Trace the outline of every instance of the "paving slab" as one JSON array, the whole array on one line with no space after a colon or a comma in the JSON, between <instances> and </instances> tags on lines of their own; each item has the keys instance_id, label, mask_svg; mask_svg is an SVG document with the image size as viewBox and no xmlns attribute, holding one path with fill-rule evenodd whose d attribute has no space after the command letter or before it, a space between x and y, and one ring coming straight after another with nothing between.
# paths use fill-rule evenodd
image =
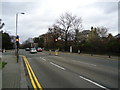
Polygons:
<instances>
[{"instance_id":1,"label":"paving slab","mask_svg":"<svg viewBox=\"0 0 120 90\"><path fill-rule=\"evenodd\" d=\"M2 86L3 90L5 88L27 88L25 77L23 64L22 59L22 57L19 58L19 62L17 64L16 55L15 57L14 52L8 52L12 54L6 54L2 55L2 61L7 62L7 63L3 69L2 70Z\"/></svg>"}]
</instances>

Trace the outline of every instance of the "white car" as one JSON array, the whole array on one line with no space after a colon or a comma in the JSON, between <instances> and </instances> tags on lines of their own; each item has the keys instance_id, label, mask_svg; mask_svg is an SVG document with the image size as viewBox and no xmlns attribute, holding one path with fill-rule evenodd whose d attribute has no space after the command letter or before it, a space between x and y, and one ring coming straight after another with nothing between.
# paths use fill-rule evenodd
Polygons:
<instances>
[{"instance_id":1,"label":"white car","mask_svg":"<svg viewBox=\"0 0 120 90\"><path fill-rule=\"evenodd\" d=\"M31 48L30 51L30 53L37 53L37 52L36 48Z\"/></svg>"}]
</instances>

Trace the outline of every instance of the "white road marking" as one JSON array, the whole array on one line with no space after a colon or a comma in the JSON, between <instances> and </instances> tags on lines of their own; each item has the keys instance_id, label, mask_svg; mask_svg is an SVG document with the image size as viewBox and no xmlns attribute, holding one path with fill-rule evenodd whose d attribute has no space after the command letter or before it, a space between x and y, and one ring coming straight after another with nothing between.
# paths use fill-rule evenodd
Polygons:
<instances>
[{"instance_id":1,"label":"white road marking","mask_svg":"<svg viewBox=\"0 0 120 90\"><path fill-rule=\"evenodd\" d=\"M51 62L49 63L63 70L64 70L66 69L54 63Z\"/></svg>"},{"instance_id":2,"label":"white road marking","mask_svg":"<svg viewBox=\"0 0 120 90\"><path fill-rule=\"evenodd\" d=\"M46 61L46 59L42 58L43 57L39 57L43 60Z\"/></svg>"},{"instance_id":3,"label":"white road marking","mask_svg":"<svg viewBox=\"0 0 120 90\"><path fill-rule=\"evenodd\" d=\"M42 60L46 61L46 59L42 58Z\"/></svg>"},{"instance_id":4,"label":"white road marking","mask_svg":"<svg viewBox=\"0 0 120 90\"><path fill-rule=\"evenodd\" d=\"M107 90L111 90L107 88L93 81L82 76L78 76L81 78L97 86L103 88Z\"/></svg>"}]
</instances>

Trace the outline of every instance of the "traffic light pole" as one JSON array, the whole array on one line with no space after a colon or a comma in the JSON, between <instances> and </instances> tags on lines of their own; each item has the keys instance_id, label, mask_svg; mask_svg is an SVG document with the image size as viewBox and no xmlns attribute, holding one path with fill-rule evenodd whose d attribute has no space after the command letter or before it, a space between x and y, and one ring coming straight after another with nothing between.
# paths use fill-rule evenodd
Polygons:
<instances>
[{"instance_id":1,"label":"traffic light pole","mask_svg":"<svg viewBox=\"0 0 120 90\"><path fill-rule=\"evenodd\" d=\"M15 52L17 59L17 64L18 62L19 57L18 52L18 44L16 44L20 41L18 39L19 37L17 35L17 29L18 17L18 13L16 13L16 38L15 42L16 40Z\"/></svg>"},{"instance_id":2,"label":"traffic light pole","mask_svg":"<svg viewBox=\"0 0 120 90\"><path fill-rule=\"evenodd\" d=\"M16 54L17 58L17 62L18 64L19 55L18 50L19 52L19 36L17 34L16 39L16 51L17 49Z\"/></svg>"},{"instance_id":3,"label":"traffic light pole","mask_svg":"<svg viewBox=\"0 0 120 90\"><path fill-rule=\"evenodd\" d=\"M16 15L16 40L17 38L17 28L18 16L18 12ZM16 43L16 57L18 54L17 44L17 40Z\"/></svg>"},{"instance_id":4,"label":"traffic light pole","mask_svg":"<svg viewBox=\"0 0 120 90\"><path fill-rule=\"evenodd\" d=\"M19 36L17 34L18 23L17 25L18 21L18 14L26 14L24 13L17 12L16 15L16 42L15 49L15 53L17 57L17 62L18 64L19 55L18 51L19 53Z\"/></svg>"}]
</instances>

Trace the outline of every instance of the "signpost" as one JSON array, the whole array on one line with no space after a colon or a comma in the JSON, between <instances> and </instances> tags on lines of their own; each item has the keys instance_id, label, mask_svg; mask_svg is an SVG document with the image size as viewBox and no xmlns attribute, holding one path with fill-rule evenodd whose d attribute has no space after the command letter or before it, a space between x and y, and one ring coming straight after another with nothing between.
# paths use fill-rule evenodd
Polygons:
<instances>
[{"instance_id":1,"label":"signpost","mask_svg":"<svg viewBox=\"0 0 120 90\"><path fill-rule=\"evenodd\" d=\"M70 46L70 53L72 53L72 46Z\"/></svg>"}]
</instances>

